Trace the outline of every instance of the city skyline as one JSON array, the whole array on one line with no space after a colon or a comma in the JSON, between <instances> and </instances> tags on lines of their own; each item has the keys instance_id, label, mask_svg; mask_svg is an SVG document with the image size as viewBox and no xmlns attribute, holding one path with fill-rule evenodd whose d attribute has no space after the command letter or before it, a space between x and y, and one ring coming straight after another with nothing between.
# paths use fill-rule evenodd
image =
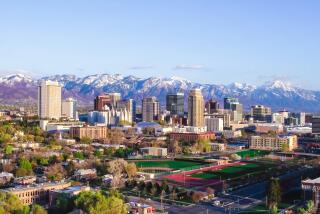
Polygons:
<instances>
[{"instance_id":1,"label":"city skyline","mask_svg":"<svg viewBox=\"0 0 320 214\"><path fill-rule=\"evenodd\" d=\"M194 82L216 84L227 84L233 82L243 82L258 85L267 80L278 79L288 80L301 87L318 90L319 64L317 58L319 46L319 30L317 26L319 3L315 1L302 2L292 1L238 2L240 3L204 1L191 2L173 1L150 2L144 1L135 2L123 1L114 3L97 1L88 3L83 1L49 2L32 1L32 3L20 3L4 2L2 6L2 19L0 27L4 33L0 37L2 42L0 68L1 74L14 73L19 69L36 76L44 76L56 74L76 74L84 76L94 73L120 73L124 75L134 75L139 77L154 76L163 77L180 76Z\"/></svg>"}]
</instances>

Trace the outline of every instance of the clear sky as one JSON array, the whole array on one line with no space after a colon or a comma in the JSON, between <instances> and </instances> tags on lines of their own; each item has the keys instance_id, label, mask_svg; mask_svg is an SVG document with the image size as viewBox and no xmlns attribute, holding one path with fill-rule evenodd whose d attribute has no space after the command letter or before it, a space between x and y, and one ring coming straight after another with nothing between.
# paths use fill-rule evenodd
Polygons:
<instances>
[{"instance_id":1,"label":"clear sky","mask_svg":"<svg viewBox=\"0 0 320 214\"><path fill-rule=\"evenodd\" d=\"M113 1L103 0L30 0L26 1L0 0L0 74L12 73L19 69L37 76L57 74L76 74L80 76L99 73L119 73L125 75L131 74L141 77L157 76L161 77L180 76L196 82L226 84L233 82L244 82L257 85L272 79L285 79L305 88L320 89L320 1L302 0L250 0L144 0Z\"/></svg>"}]
</instances>

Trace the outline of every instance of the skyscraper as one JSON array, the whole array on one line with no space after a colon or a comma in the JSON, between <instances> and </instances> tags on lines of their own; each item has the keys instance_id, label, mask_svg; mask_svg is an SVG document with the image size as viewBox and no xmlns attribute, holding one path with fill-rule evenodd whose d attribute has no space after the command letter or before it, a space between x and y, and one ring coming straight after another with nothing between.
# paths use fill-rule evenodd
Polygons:
<instances>
[{"instance_id":1,"label":"skyscraper","mask_svg":"<svg viewBox=\"0 0 320 214\"><path fill-rule=\"evenodd\" d=\"M105 94L97 96L94 101L94 110L97 111L101 111L105 110L105 107L106 105L111 109L116 107L116 102L120 100L121 98L121 94L119 93L105 93Z\"/></svg>"},{"instance_id":2,"label":"skyscraper","mask_svg":"<svg viewBox=\"0 0 320 214\"><path fill-rule=\"evenodd\" d=\"M224 109L229 110L230 110L231 116L231 120L237 122L242 121L243 115L243 107L242 105L237 98L233 98L227 97L228 98L224 98Z\"/></svg>"},{"instance_id":3,"label":"skyscraper","mask_svg":"<svg viewBox=\"0 0 320 214\"><path fill-rule=\"evenodd\" d=\"M216 100L210 99L210 100L206 102L205 106L206 110L207 113L210 114L217 113L219 108L219 104Z\"/></svg>"},{"instance_id":4,"label":"skyscraper","mask_svg":"<svg viewBox=\"0 0 320 214\"><path fill-rule=\"evenodd\" d=\"M272 122L272 113L271 108L263 106L264 105L256 105L251 107L251 115L255 121L259 121Z\"/></svg>"},{"instance_id":5,"label":"skyscraper","mask_svg":"<svg viewBox=\"0 0 320 214\"><path fill-rule=\"evenodd\" d=\"M61 87L58 82L52 81L46 80L48 81L42 81L38 87L38 116L41 118L55 119L59 119L61 116Z\"/></svg>"},{"instance_id":6,"label":"skyscraper","mask_svg":"<svg viewBox=\"0 0 320 214\"><path fill-rule=\"evenodd\" d=\"M77 105L77 101L75 99L71 98L67 98L66 100L62 101L62 116L71 119L77 120L78 118Z\"/></svg>"},{"instance_id":7,"label":"skyscraper","mask_svg":"<svg viewBox=\"0 0 320 214\"><path fill-rule=\"evenodd\" d=\"M166 97L166 109L168 112L169 110L171 115L178 115L182 116L184 113L184 94L182 93L168 93Z\"/></svg>"},{"instance_id":8,"label":"skyscraper","mask_svg":"<svg viewBox=\"0 0 320 214\"><path fill-rule=\"evenodd\" d=\"M188 101L188 123L190 126L203 127L204 125L204 100L200 89L192 89L189 94Z\"/></svg>"},{"instance_id":9,"label":"skyscraper","mask_svg":"<svg viewBox=\"0 0 320 214\"><path fill-rule=\"evenodd\" d=\"M151 122L158 118L160 111L159 101L155 98L157 97L145 97L147 98L143 98L142 103L142 120L147 122Z\"/></svg>"}]
</instances>

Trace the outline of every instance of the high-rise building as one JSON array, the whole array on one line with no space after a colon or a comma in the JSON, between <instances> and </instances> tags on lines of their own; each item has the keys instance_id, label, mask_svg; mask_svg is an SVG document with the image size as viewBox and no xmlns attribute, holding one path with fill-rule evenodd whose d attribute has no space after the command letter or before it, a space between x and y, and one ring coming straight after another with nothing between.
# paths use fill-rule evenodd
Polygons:
<instances>
[{"instance_id":1,"label":"high-rise building","mask_svg":"<svg viewBox=\"0 0 320 214\"><path fill-rule=\"evenodd\" d=\"M77 103L77 101L75 99L71 98L67 98L66 100L62 101L62 117L65 117L71 119L78 120Z\"/></svg>"},{"instance_id":2,"label":"high-rise building","mask_svg":"<svg viewBox=\"0 0 320 214\"><path fill-rule=\"evenodd\" d=\"M169 93L171 94L167 94L166 99L166 109L168 112L169 110L171 115L180 115L180 116L184 115L184 94L182 93Z\"/></svg>"},{"instance_id":3,"label":"high-rise building","mask_svg":"<svg viewBox=\"0 0 320 214\"><path fill-rule=\"evenodd\" d=\"M117 110L126 110L130 112L131 114L131 116L133 123L136 119L136 104L135 100L131 99L124 99L126 100L121 100L117 101Z\"/></svg>"},{"instance_id":4,"label":"high-rise building","mask_svg":"<svg viewBox=\"0 0 320 214\"><path fill-rule=\"evenodd\" d=\"M256 105L251 107L251 115L255 121L261 121L268 122L272 122L272 113L271 108L263 106L264 105Z\"/></svg>"},{"instance_id":5,"label":"high-rise building","mask_svg":"<svg viewBox=\"0 0 320 214\"><path fill-rule=\"evenodd\" d=\"M320 116L313 116L311 121L312 123L312 134L319 135L320 133Z\"/></svg>"},{"instance_id":6,"label":"high-rise building","mask_svg":"<svg viewBox=\"0 0 320 214\"><path fill-rule=\"evenodd\" d=\"M38 115L40 118L59 119L61 116L61 87L58 82L52 81L46 80L48 81L42 81L39 86L38 89Z\"/></svg>"},{"instance_id":7,"label":"high-rise building","mask_svg":"<svg viewBox=\"0 0 320 214\"><path fill-rule=\"evenodd\" d=\"M231 120L237 122L242 121L243 115L243 107L242 105L237 98L233 98L227 97L229 98L224 98L224 109L229 110L230 110L231 118Z\"/></svg>"},{"instance_id":8,"label":"high-rise building","mask_svg":"<svg viewBox=\"0 0 320 214\"><path fill-rule=\"evenodd\" d=\"M154 120L158 120L158 118L160 111L159 101L155 98L157 97L145 97L147 98L143 98L142 103L142 120L148 122L153 122Z\"/></svg>"},{"instance_id":9,"label":"high-rise building","mask_svg":"<svg viewBox=\"0 0 320 214\"><path fill-rule=\"evenodd\" d=\"M207 101L205 105L206 113L210 114L217 113L219 108L219 104L216 100L210 99L211 100Z\"/></svg>"},{"instance_id":10,"label":"high-rise building","mask_svg":"<svg viewBox=\"0 0 320 214\"><path fill-rule=\"evenodd\" d=\"M121 99L121 94L119 93L105 93L105 94L97 96L94 101L94 110L98 111L102 111L106 109L105 108L106 105L111 109L116 107L116 103Z\"/></svg>"},{"instance_id":11,"label":"high-rise building","mask_svg":"<svg viewBox=\"0 0 320 214\"><path fill-rule=\"evenodd\" d=\"M231 104L234 103L239 103L239 100L237 98L227 97L225 98L224 99L224 109L232 110L231 109Z\"/></svg>"},{"instance_id":12,"label":"high-rise building","mask_svg":"<svg viewBox=\"0 0 320 214\"><path fill-rule=\"evenodd\" d=\"M224 127L224 123L222 118L216 118L206 117L205 119L205 123L208 131L218 132L222 132Z\"/></svg>"},{"instance_id":13,"label":"high-rise building","mask_svg":"<svg viewBox=\"0 0 320 214\"><path fill-rule=\"evenodd\" d=\"M188 101L188 124L191 126L202 127L205 125L204 122L204 100L200 89L192 89L189 94Z\"/></svg>"}]
</instances>

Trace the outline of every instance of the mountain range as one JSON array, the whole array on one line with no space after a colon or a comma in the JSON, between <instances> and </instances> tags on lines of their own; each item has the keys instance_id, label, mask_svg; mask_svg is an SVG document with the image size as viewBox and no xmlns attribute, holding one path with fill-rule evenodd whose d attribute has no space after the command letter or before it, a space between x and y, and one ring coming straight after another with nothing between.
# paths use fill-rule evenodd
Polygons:
<instances>
[{"instance_id":1,"label":"mountain range","mask_svg":"<svg viewBox=\"0 0 320 214\"><path fill-rule=\"evenodd\" d=\"M187 95L189 90L196 87L201 89L206 100L212 98L218 100L221 104L224 97L237 97L244 104L244 108L248 110L251 105L261 104L271 107L273 111L285 109L291 111L319 112L320 108L320 91L309 90L296 87L286 82L278 80L267 82L260 86L238 83L234 83L227 85L205 84L196 83L179 77L163 78L154 77L144 78L140 78L133 76L123 76L119 74L101 74L91 75L84 77L78 77L74 75L56 75L39 78L33 78L29 76L21 74L13 74L0 77L0 103L4 104L19 105L36 103L37 95L37 87L41 80L49 80L58 81L63 87L63 97L72 97L77 99L80 105L93 105L93 100L95 96L105 92L120 92L123 98L132 98L136 100L139 105L143 97L150 96L156 96L164 107L166 94L170 92L183 92Z\"/></svg>"}]
</instances>

